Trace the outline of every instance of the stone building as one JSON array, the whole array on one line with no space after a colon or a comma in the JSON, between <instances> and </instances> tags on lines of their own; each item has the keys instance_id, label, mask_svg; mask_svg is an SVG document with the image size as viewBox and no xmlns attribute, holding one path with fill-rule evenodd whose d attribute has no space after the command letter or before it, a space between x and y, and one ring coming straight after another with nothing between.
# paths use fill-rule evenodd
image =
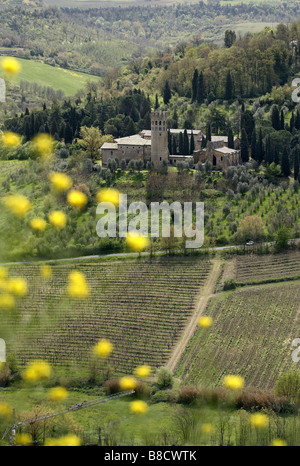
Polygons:
<instances>
[{"instance_id":1,"label":"stone building","mask_svg":"<svg viewBox=\"0 0 300 466\"><path fill-rule=\"evenodd\" d=\"M193 136L195 149L193 155L170 154L168 146L168 128L167 124L168 112L156 111L151 113L151 130L144 130L137 134L131 136L115 139L113 143L104 143L101 148L102 162L102 167L107 167L109 159L116 159L120 162L122 159L129 160L141 160L145 162L151 161L154 167L158 169L163 167L164 163L176 166L178 162L191 161L191 158L194 163L200 162L205 163L208 159L215 169L224 169L231 165L236 165L240 163L240 152L239 148L240 142L236 137L234 141L235 149L228 149L228 136L212 136L210 141L208 141L205 149L202 149L202 140L204 136L201 130L187 130L187 134L190 142ZM169 129L170 133L176 135L184 133L184 129Z\"/></svg>"}]
</instances>

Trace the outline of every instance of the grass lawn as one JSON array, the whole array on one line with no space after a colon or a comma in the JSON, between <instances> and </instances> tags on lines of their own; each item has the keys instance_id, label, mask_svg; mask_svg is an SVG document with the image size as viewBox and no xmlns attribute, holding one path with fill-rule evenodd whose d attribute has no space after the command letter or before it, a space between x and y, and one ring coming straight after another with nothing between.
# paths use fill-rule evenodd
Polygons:
<instances>
[{"instance_id":1,"label":"grass lawn","mask_svg":"<svg viewBox=\"0 0 300 466\"><path fill-rule=\"evenodd\" d=\"M21 64L22 68L17 78L15 78L16 82L24 81L33 82L41 86L49 86L56 90L61 90L68 96L75 95L79 90L83 88L88 80L98 81L102 78L57 67L53 67L42 62L17 58L17 61ZM1 60L1 49L0 51L0 62Z\"/></svg>"}]
</instances>

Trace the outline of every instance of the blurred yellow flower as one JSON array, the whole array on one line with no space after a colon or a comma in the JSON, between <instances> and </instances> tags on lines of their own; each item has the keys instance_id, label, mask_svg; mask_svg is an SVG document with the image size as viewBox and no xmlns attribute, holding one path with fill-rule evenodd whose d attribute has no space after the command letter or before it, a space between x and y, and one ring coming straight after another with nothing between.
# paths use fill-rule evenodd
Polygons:
<instances>
[{"instance_id":1,"label":"blurred yellow flower","mask_svg":"<svg viewBox=\"0 0 300 466\"><path fill-rule=\"evenodd\" d=\"M5 279L8 275L8 271L5 267L1 266L0 267L0 279Z\"/></svg>"},{"instance_id":2,"label":"blurred yellow flower","mask_svg":"<svg viewBox=\"0 0 300 466\"><path fill-rule=\"evenodd\" d=\"M260 413L255 413L250 416L250 424L254 427L259 429L260 428L265 428L268 424L268 416L264 414Z\"/></svg>"},{"instance_id":3,"label":"blurred yellow flower","mask_svg":"<svg viewBox=\"0 0 300 466\"><path fill-rule=\"evenodd\" d=\"M12 409L10 405L8 403L4 402L0 402L0 417L9 417L12 413Z\"/></svg>"},{"instance_id":4,"label":"blurred yellow flower","mask_svg":"<svg viewBox=\"0 0 300 466\"><path fill-rule=\"evenodd\" d=\"M38 231L43 231L46 229L47 223L44 219L40 218L34 218L30 220L30 226L33 230Z\"/></svg>"},{"instance_id":5,"label":"blurred yellow flower","mask_svg":"<svg viewBox=\"0 0 300 466\"><path fill-rule=\"evenodd\" d=\"M275 439L271 442L271 446L287 446L287 442L285 440L279 439Z\"/></svg>"},{"instance_id":6,"label":"blurred yellow flower","mask_svg":"<svg viewBox=\"0 0 300 466\"><path fill-rule=\"evenodd\" d=\"M1 66L3 70L7 75L12 76L19 74L19 73L21 70L21 65L19 61L12 57L5 57L1 62Z\"/></svg>"},{"instance_id":7,"label":"blurred yellow flower","mask_svg":"<svg viewBox=\"0 0 300 466\"><path fill-rule=\"evenodd\" d=\"M102 358L105 358L109 357L113 350L113 345L109 340L105 339L101 339L94 347L93 350L94 354Z\"/></svg>"},{"instance_id":8,"label":"blurred yellow flower","mask_svg":"<svg viewBox=\"0 0 300 466\"><path fill-rule=\"evenodd\" d=\"M46 361L42 360L36 360L29 363L23 373L23 378L27 381L32 382L36 382L40 381L47 380L50 378L51 374L51 366Z\"/></svg>"},{"instance_id":9,"label":"blurred yellow flower","mask_svg":"<svg viewBox=\"0 0 300 466\"><path fill-rule=\"evenodd\" d=\"M201 426L201 431L206 434L208 434L212 432L213 431L213 427L212 424L208 423L203 423Z\"/></svg>"},{"instance_id":10,"label":"blurred yellow flower","mask_svg":"<svg viewBox=\"0 0 300 466\"><path fill-rule=\"evenodd\" d=\"M46 133L42 133L35 136L32 141L33 145L33 149L39 157L40 157L44 159L48 159L54 152L54 140L52 136L50 134Z\"/></svg>"},{"instance_id":11,"label":"blurred yellow flower","mask_svg":"<svg viewBox=\"0 0 300 466\"><path fill-rule=\"evenodd\" d=\"M129 376L124 376L126 377L122 377L119 381L119 386L121 390L135 390L137 386L137 382L134 378Z\"/></svg>"},{"instance_id":12,"label":"blurred yellow flower","mask_svg":"<svg viewBox=\"0 0 300 466\"><path fill-rule=\"evenodd\" d=\"M1 138L1 142L4 147L11 148L15 148L20 146L22 142L22 137L18 134L10 131L6 131L2 133Z\"/></svg>"},{"instance_id":13,"label":"blurred yellow flower","mask_svg":"<svg viewBox=\"0 0 300 466\"><path fill-rule=\"evenodd\" d=\"M67 195L67 203L78 210L82 210L86 205L88 201L88 199L87 195L80 191L74 189L70 191Z\"/></svg>"},{"instance_id":14,"label":"blurred yellow flower","mask_svg":"<svg viewBox=\"0 0 300 466\"><path fill-rule=\"evenodd\" d=\"M55 401L61 401L65 400L68 396L68 392L66 388L61 386L57 387L55 387L50 390L48 395L50 400Z\"/></svg>"},{"instance_id":15,"label":"blurred yellow flower","mask_svg":"<svg viewBox=\"0 0 300 466\"><path fill-rule=\"evenodd\" d=\"M52 275L52 267L49 265L45 264L40 266L40 271L41 275L45 278L50 278Z\"/></svg>"},{"instance_id":16,"label":"blurred yellow flower","mask_svg":"<svg viewBox=\"0 0 300 466\"><path fill-rule=\"evenodd\" d=\"M27 197L21 194L9 194L2 199L2 202L7 209L16 216L21 218L26 216L29 212L31 209L31 203Z\"/></svg>"},{"instance_id":17,"label":"blurred yellow flower","mask_svg":"<svg viewBox=\"0 0 300 466\"><path fill-rule=\"evenodd\" d=\"M141 378L145 378L149 376L151 372L151 367L148 365L143 365L136 367L134 371L135 376Z\"/></svg>"},{"instance_id":18,"label":"blurred yellow flower","mask_svg":"<svg viewBox=\"0 0 300 466\"><path fill-rule=\"evenodd\" d=\"M103 188L105 189L101 189L96 195L96 200L98 203L105 202L109 202L113 204L117 207L119 204L119 194L120 194L118 190L111 188Z\"/></svg>"},{"instance_id":19,"label":"blurred yellow flower","mask_svg":"<svg viewBox=\"0 0 300 466\"><path fill-rule=\"evenodd\" d=\"M50 438L45 440L44 446L79 446L81 445L81 441L79 437L74 434L69 434L58 438Z\"/></svg>"},{"instance_id":20,"label":"blurred yellow flower","mask_svg":"<svg viewBox=\"0 0 300 466\"><path fill-rule=\"evenodd\" d=\"M148 247L149 243L149 239L137 233L129 232L126 238L126 241L129 248L137 252L140 252L144 250Z\"/></svg>"},{"instance_id":21,"label":"blurred yellow flower","mask_svg":"<svg viewBox=\"0 0 300 466\"><path fill-rule=\"evenodd\" d=\"M130 411L136 414L144 414L148 411L148 407L147 403L142 400L135 400L130 403Z\"/></svg>"},{"instance_id":22,"label":"blurred yellow flower","mask_svg":"<svg viewBox=\"0 0 300 466\"><path fill-rule=\"evenodd\" d=\"M73 183L72 179L67 175L63 173L55 172L51 172L49 176L49 179L52 185L57 192L64 192L71 188L71 187Z\"/></svg>"},{"instance_id":23,"label":"blurred yellow flower","mask_svg":"<svg viewBox=\"0 0 300 466\"><path fill-rule=\"evenodd\" d=\"M71 272L70 273L68 277L68 286L67 290L70 297L75 298L79 298L83 299L88 297L90 293L90 290L84 274L79 271L75 270Z\"/></svg>"},{"instance_id":24,"label":"blurred yellow flower","mask_svg":"<svg viewBox=\"0 0 300 466\"><path fill-rule=\"evenodd\" d=\"M209 316L201 316L198 320L198 326L203 328L207 328L211 327L213 323L213 319Z\"/></svg>"},{"instance_id":25,"label":"blurred yellow flower","mask_svg":"<svg viewBox=\"0 0 300 466\"><path fill-rule=\"evenodd\" d=\"M232 390L239 390L243 388L244 386L244 378L238 375L227 375L229 376L225 376L223 380L223 385L227 388L231 389Z\"/></svg>"},{"instance_id":26,"label":"blurred yellow flower","mask_svg":"<svg viewBox=\"0 0 300 466\"><path fill-rule=\"evenodd\" d=\"M0 309L4 309L9 310L13 309L15 306L15 300L14 296L13 296L8 293L4 293L0 295Z\"/></svg>"},{"instance_id":27,"label":"blurred yellow flower","mask_svg":"<svg viewBox=\"0 0 300 466\"><path fill-rule=\"evenodd\" d=\"M66 225L67 221L67 217L65 213L61 211L54 211L50 212L48 217L49 221L55 228L59 230L64 228Z\"/></svg>"},{"instance_id":28,"label":"blurred yellow flower","mask_svg":"<svg viewBox=\"0 0 300 466\"><path fill-rule=\"evenodd\" d=\"M30 434L22 433L18 433L20 434L16 434L15 439L15 441L16 445L21 446L30 446L32 443L32 438Z\"/></svg>"},{"instance_id":29,"label":"blurred yellow flower","mask_svg":"<svg viewBox=\"0 0 300 466\"><path fill-rule=\"evenodd\" d=\"M22 297L26 295L28 289L27 282L25 279L16 277L18 278L13 278L9 279L8 284L8 291L14 295Z\"/></svg>"}]
</instances>

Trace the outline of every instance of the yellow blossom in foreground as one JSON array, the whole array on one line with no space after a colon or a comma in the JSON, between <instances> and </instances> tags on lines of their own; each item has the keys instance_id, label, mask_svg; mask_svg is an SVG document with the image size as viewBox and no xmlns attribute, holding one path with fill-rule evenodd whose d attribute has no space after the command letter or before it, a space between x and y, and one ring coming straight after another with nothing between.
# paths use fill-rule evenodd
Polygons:
<instances>
[{"instance_id":1,"label":"yellow blossom in foreground","mask_svg":"<svg viewBox=\"0 0 300 466\"><path fill-rule=\"evenodd\" d=\"M1 136L1 142L4 147L11 148L16 148L20 146L22 142L22 138L19 134L9 131L5 131Z\"/></svg>"},{"instance_id":2,"label":"yellow blossom in foreground","mask_svg":"<svg viewBox=\"0 0 300 466\"><path fill-rule=\"evenodd\" d=\"M20 434L16 434L15 439L15 441L16 445L21 446L30 446L32 443L32 438L30 434L22 433L18 433Z\"/></svg>"},{"instance_id":3,"label":"yellow blossom in foreground","mask_svg":"<svg viewBox=\"0 0 300 466\"><path fill-rule=\"evenodd\" d=\"M279 439L275 439L271 442L271 446L287 446L287 442L285 440Z\"/></svg>"},{"instance_id":4,"label":"yellow blossom in foreground","mask_svg":"<svg viewBox=\"0 0 300 466\"><path fill-rule=\"evenodd\" d=\"M8 293L4 293L0 295L0 309L4 309L9 310L13 309L15 306L15 297Z\"/></svg>"},{"instance_id":5,"label":"yellow blossom in foreground","mask_svg":"<svg viewBox=\"0 0 300 466\"><path fill-rule=\"evenodd\" d=\"M44 231L46 228L47 224L45 220L41 218L34 218L30 220L30 226L33 230L38 231Z\"/></svg>"},{"instance_id":6,"label":"yellow blossom in foreground","mask_svg":"<svg viewBox=\"0 0 300 466\"><path fill-rule=\"evenodd\" d=\"M145 378L149 376L151 372L151 367L148 365L142 365L135 368L134 372L135 376L141 378Z\"/></svg>"},{"instance_id":7,"label":"yellow blossom in foreground","mask_svg":"<svg viewBox=\"0 0 300 466\"><path fill-rule=\"evenodd\" d=\"M55 387L50 390L49 393L49 399L53 401L61 401L65 400L68 396L68 392L66 388L61 386L57 387Z\"/></svg>"},{"instance_id":8,"label":"yellow blossom in foreground","mask_svg":"<svg viewBox=\"0 0 300 466\"><path fill-rule=\"evenodd\" d=\"M203 328L207 328L211 327L213 323L213 319L209 316L201 316L198 320L198 326L202 327Z\"/></svg>"},{"instance_id":9,"label":"yellow blossom in foreground","mask_svg":"<svg viewBox=\"0 0 300 466\"><path fill-rule=\"evenodd\" d=\"M4 365L0 360L0 371L1 371Z\"/></svg>"},{"instance_id":10,"label":"yellow blossom in foreground","mask_svg":"<svg viewBox=\"0 0 300 466\"><path fill-rule=\"evenodd\" d=\"M264 414L260 413L255 413L250 416L250 424L254 427L260 429L258 428L263 428L267 427L268 423L268 416Z\"/></svg>"},{"instance_id":11,"label":"yellow blossom in foreground","mask_svg":"<svg viewBox=\"0 0 300 466\"><path fill-rule=\"evenodd\" d=\"M52 275L52 267L49 265L45 264L45 265L40 266L40 271L41 275L45 278L50 278Z\"/></svg>"},{"instance_id":12,"label":"yellow blossom in foreground","mask_svg":"<svg viewBox=\"0 0 300 466\"><path fill-rule=\"evenodd\" d=\"M232 390L239 390L243 388L244 384L244 378L238 375L227 375L229 376L225 376L223 380L223 385L227 388L231 389Z\"/></svg>"},{"instance_id":13,"label":"yellow blossom in foreground","mask_svg":"<svg viewBox=\"0 0 300 466\"><path fill-rule=\"evenodd\" d=\"M31 209L31 203L27 197L21 194L9 194L2 199L2 202L7 209L16 216L21 218L26 216L29 212Z\"/></svg>"},{"instance_id":14,"label":"yellow blossom in foreground","mask_svg":"<svg viewBox=\"0 0 300 466\"><path fill-rule=\"evenodd\" d=\"M61 211L52 211L51 213L50 211L48 218L49 218L49 222L56 228L60 230L61 229L63 229L66 225L67 221L67 217L65 213Z\"/></svg>"},{"instance_id":15,"label":"yellow blossom in foreground","mask_svg":"<svg viewBox=\"0 0 300 466\"><path fill-rule=\"evenodd\" d=\"M213 427L212 424L208 423L205 423L201 425L201 431L206 434L208 434L212 432L213 431Z\"/></svg>"},{"instance_id":16,"label":"yellow blossom in foreground","mask_svg":"<svg viewBox=\"0 0 300 466\"><path fill-rule=\"evenodd\" d=\"M30 362L23 373L23 378L27 381L31 382L35 382L47 380L50 378L51 372L51 367L46 361L42 360L36 360L31 362Z\"/></svg>"},{"instance_id":17,"label":"yellow blossom in foreground","mask_svg":"<svg viewBox=\"0 0 300 466\"><path fill-rule=\"evenodd\" d=\"M148 411L148 407L147 403L142 400L135 400L130 403L130 411L136 414L144 414Z\"/></svg>"},{"instance_id":18,"label":"yellow blossom in foreground","mask_svg":"<svg viewBox=\"0 0 300 466\"><path fill-rule=\"evenodd\" d=\"M79 446L81 445L81 441L79 437L74 434L69 434L58 438L50 438L45 440L44 446Z\"/></svg>"},{"instance_id":19,"label":"yellow blossom in foreground","mask_svg":"<svg viewBox=\"0 0 300 466\"><path fill-rule=\"evenodd\" d=\"M8 271L5 267L1 266L0 267L0 279L5 279L8 275Z\"/></svg>"},{"instance_id":20,"label":"yellow blossom in foreground","mask_svg":"<svg viewBox=\"0 0 300 466\"><path fill-rule=\"evenodd\" d=\"M49 179L52 185L56 191L60 192L64 192L71 188L71 187L73 183L72 179L67 175L63 173L57 172L53 172L49 175Z\"/></svg>"},{"instance_id":21,"label":"yellow blossom in foreground","mask_svg":"<svg viewBox=\"0 0 300 466\"><path fill-rule=\"evenodd\" d=\"M94 346L93 351L95 355L101 357L101 358L105 358L109 357L113 350L113 345L109 340L105 339L102 339Z\"/></svg>"},{"instance_id":22,"label":"yellow blossom in foreground","mask_svg":"<svg viewBox=\"0 0 300 466\"><path fill-rule=\"evenodd\" d=\"M88 297L90 293L89 287L84 274L83 273L76 270L74 270L69 274L68 281L68 286L67 290L70 297L75 298L79 298L83 299Z\"/></svg>"},{"instance_id":23,"label":"yellow blossom in foreground","mask_svg":"<svg viewBox=\"0 0 300 466\"><path fill-rule=\"evenodd\" d=\"M8 291L14 295L22 297L26 295L28 289L27 282L25 279L21 278L10 278L8 282Z\"/></svg>"},{"instance_id":24,"label":"yellow blossom in foreground","mask_svg":"<svg viewBox=\"0 0 300 466\"><path fill-rule=\"evenodd\" d=\"M10 405L6 402L0 402L0 417L9 417L12 413L12 409Z\"/></svg>"},{"instance_id":25,"label":"yellow blossom in foreground","mask_svg":"<svg viewBox=\"0 0 300 466\"><path fill-rule=\"evenodd\" d=\"M52 136L50 134L46 133L41 133L34 137L33 142L32 140L33 145L33 149L39 157L40 157L47 160L54 152L54 140Z\"/></svg>"},{"instance_id":26,"label":"yellow blossom in foreground","mask_svg":"<svg viewBox=\"0 0 300 466\"><path fill-rule=\"evenodd\" d=\"M14 76L18 74L21 70L21 65L19 61L12 57L6 57L8 58L4 58L1 62L1 66L3 70L6 74L10 76Z\"/></svg>"},{"instance_id":27,"label":"yellow blossom in foreground","mask_svg":"<svg viewBox=\"0 0 300 466\"><path fill-rule=\"evenodd\" d=\"M119 386L121 390L135 390L137 386L137 382L135 378L128 376L124 376L126 377L122 377L119 381Z\"/></svg>"},{"instance_id":28,"label":"yellow blossom in foreground","mask_svg":"<svg viewBox=\"0 0 300 466\"><path fill-rule=\"evenodd\" d=\"M87 195L80 191L73 189L75 190L71 190L67 195L67 200L68 204L75 208L79 210L82 210L86 205L88 201L88 199Z\"/></svg>"},{"instance_id":29,"label":"yellow blossom in foreground","mask_svg":"<svg viewBox=\"0 0 300 466\"><path fill-rule=\"evenodd\" d=\"M126 238L126 242L129 248L133 250L133 251L140 252L144 250L148 247L149 243L149 239L148 238L134 232L134 233L128 233L128 234Z\"/></svg>"},{"instance_id":30,"label":"yellow blossom in foreground","mask_svg":"<svg viewBox=\"0 0 300 466\"><path fill-rule=\"evenodd\" d=\"M118 190L111 188L104 188L106 189L101 189L96 195L96 200L98 203L107 202L114 204L117 207L119 204L119 194L120 194Z\"/></svg>"}]
</instances>

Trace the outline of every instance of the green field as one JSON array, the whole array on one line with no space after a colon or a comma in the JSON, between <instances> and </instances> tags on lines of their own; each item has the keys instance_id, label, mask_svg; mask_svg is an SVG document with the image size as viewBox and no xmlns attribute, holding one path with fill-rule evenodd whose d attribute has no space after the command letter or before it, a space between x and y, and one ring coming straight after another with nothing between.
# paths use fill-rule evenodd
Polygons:
<instances>
[{"instance_id":1,"label":"green field","mask_svg":"<svg viewBox=\"0 0 300 466\"><path fill-rule=\"evenodd\" d=\"M80 89L84 88L85 84L90 80L95 81L101 80L101 78L94 76L73 71L57 67L53 67L38 61L16 58L22 67L21 71L16 79L11 82L27 81L33 83L35 83L41 86L48 86L56 90L62 90L66 96L71 96L76 94ZM0 61L1 59L1 50L0 52Z\"/></svg>"}]
</instances>

